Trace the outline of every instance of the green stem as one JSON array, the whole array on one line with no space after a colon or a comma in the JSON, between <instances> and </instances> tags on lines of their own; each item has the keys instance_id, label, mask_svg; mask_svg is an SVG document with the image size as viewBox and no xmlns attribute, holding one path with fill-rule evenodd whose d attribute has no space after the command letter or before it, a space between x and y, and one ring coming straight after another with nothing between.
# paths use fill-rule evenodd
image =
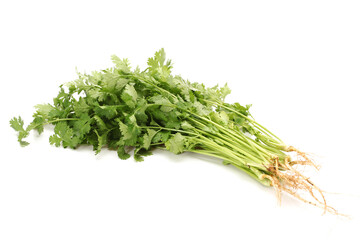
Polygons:
<instances>
[{"instance_id":1,"label":"green stem","mask_svg":"<svg viewBox=\"0 0 360 240\"><path fill-rule=\"evenodd\" d=\"M217 158L219 158L228 162L235 167L240 169L248 174L248 175L261 183L266 186L270 186L270 183L268 179L261 179L260 176L261 175L264 173L255 169L259 167L257 165L255 168L249 165L247 166L240 164L236 161L235 161L231 158L214 153L212 153L206 150L188 150L188 152L191 152L209 156Z\"/></svg>"},{"instance_id":2,"label":"green stem","mask_svg":"<svg viewBox=\"0 0 360 240\"><path fill-rule=\"evenodd\" d=\"M225 156L228 158L233 159L235 160L237 164L241 164L245 167L254 167L261 170L266 171L266 169L263 164L264 163L253 162L241 155L240 155L231 149L227 147L222 146L204 137L203 138L205 139L197 139L198 142L202 143L204 147L211 149L213 151L219 153L217 154L221 156Z\"/></svg>"},{"instance_id":3,"label":"green stem","mask_svg":"<svg viewBox=\"0 0 360 240\"><path fill-rule=\"evenodd\" d=\"M149 128L154 129L166 130L170 131L174 131L184 133L191 135L195 135L198 136L199 134L192 132L182 130L178 129L171 128L161 127L153 126L149 126L143 127L139 126L139 128L145 129Z\"/></svg>"},{"instance_id":4,"label":"green stem","mask_svg":"<svg viewBox=\"0 0 360 240\"><path fill-rule=\"evenodd\" d=\"M238 152L257 163L261 164L265 161L266 163L267 161L264 157L263 161L253 154L254 152L252 148L243 144L244 149L240 148L236 146L231 143L232 142L231 139L227 139L224 137L220 135L216 135L200 130L196 130L199 131L203 134L201 135L207 135L215 139L216 139L234 150Z\"/></svg>"},{"instance_id":5,"label":"green stem","mask_svg":"<svg viewBox=\"0 0 360 240\"><path fill-rule=\"evenodd\" d=\"M256 125L259 130L259 128L261 129L267 133L268 133L274 137L282 143L283 143L281 139L274 134L266 128L257 122L253 119L250 118L238 111L236 111L236 110L226 106L221 103L217 102L215 102L204 99L204 101L211 103L215 105L218 105L222 107L239 115L255 125L256 128Z\"/></svg>"},{"instance_id":6,"label":"green stem","mask_svg":"<svg viewBox=\"0 0 360 240\"><path fill-rule=\"evenodd\" d=\"M63 118L61 119L57 119L49 121L42 123L43 125L52 123L62 121L68 121L75 120L79 120L79 118ZM37 124L40 125L42 124Z\"/></svg>"},{"instance_id":7,"label":"green stem","mask_svg":"<svg viewBox=\"0 0 360 240\"><path fill-rule=\"evenodd\" d=\"M229 134L235 137L235 139L239 138L240 139L244 139L246 142L247 138L246 140L247 137L242 134L237 133L228 128L226 128L215 122L214 122L211 120L196 114L192 112L187 110L187 112L192 114L198 118L199 118L211 124L212 124L219 128L218 129L224 133ZM262 150L265 154L267 152L263 150ZM260 152L259 154L261 155ZM259 148L258 146L257 148Z\"/></svg>"},{"instance_id":8,"label":"green stem","mask_svg":"<svg viewBox=\"0 0 360 240\"><path fill-rule=\"evenodd\" d=\"M157 89L161 92L165 93L171 96L176 99L178 98L176 96L165 89L162 88L156 85L151 82L146 80L146 79L141 77L137 75L133 77L137 78L139 80L144 82L152 86Z\"/></svg>"}]
</instances>

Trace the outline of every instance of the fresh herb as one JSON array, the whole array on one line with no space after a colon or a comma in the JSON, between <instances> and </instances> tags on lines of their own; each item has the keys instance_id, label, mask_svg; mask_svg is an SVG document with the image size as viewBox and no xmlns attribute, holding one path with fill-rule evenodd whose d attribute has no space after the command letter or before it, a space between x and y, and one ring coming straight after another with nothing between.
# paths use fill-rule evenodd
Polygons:
<instances>
[{"instance_id":1,"label":"fresh herb","mask_svg":"<svg viewBox=\"0 0 360 240\"><path fill-rule=\"evenodd\" d=\"M154 57L148 59L148 68L142 71L138 68L131 68L128 60L112 56L114 67L88 74L78 73L78 79L60 86L60 91L51 104L37 105L33 120L25 129L22 117L14 118L9 123L18 133L18 140L22 146L29 145L25 140L31 130L37 130L40 135L46 124L54 125L54 134L49 137L50 144L74 149L81 145L92 145L96 155L105 147L116 150L120 159L128 159L132 150L135 161L143 161L144 157L152 154L153 149L166 149L176 154L191 152L218 158L225 164L234 166L266 186L273 186L278 192L285 191L306 202L333 211L326 203L321 190L295 169L295 165L315 165L305 154L281 141L278 137L254 120L249 111L250 105L243 106L238 103L229 104L225 102L225 97L231 92L228 86L210 88L196 82L192 83L179 76L171 75L172 65L171 60L166 60L165 53L162 48ZM298 194L298 190L306 190L315 201L309 201ZM297 160L292 159L290 152L294 152ZM323 198L315 196L315 192Z\"/></svg>"}]
</instances>

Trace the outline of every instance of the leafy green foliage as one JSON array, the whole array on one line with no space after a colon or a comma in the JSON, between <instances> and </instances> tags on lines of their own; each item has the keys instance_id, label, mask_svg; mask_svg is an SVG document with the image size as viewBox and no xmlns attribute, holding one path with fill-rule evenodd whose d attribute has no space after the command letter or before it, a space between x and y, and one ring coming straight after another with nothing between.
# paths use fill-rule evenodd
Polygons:
<instances>
[{"instance_id":1,"label":"leafy green foliage","mask_svg":"<svg viewBox=\"0 0 360 240\"><path fill-rule=\"evenodd\" d=\"M144 147L147 151L148 150L151 144L152 140L156 134L157 132L155 130L151 129L147 129L147 133L144 135L143 142L143 149Z\"/></svg>"},{"instance_id":2,"label":"leafy green foliage","mask_svg":"<svg viewBox=\"0 0 360 240\"><path fill-rule=\"evenodd\" d=\"M29 133L29 132L24 129L24 122L20 116L18 118L14 117L14 118L10 120L10 125L14 130L18 132L18 140L21 145L21 146L25 146L29 144L28 142L22 140L22 139L27 137Z\"/></svg>"},{"instance_id":3,"label":"leafy green foliage","mask_svg":"<svg viewBox=\"0 0 360 240\"><path fill-rule=\"evenodd\" d=\"M64 121L62 121L57 123L54 129L55 134L54 134L49 138L50 144L53 144L58 147L61 143L62 144L64 148L69 147L74 148L80 143L79 140L79 136L75 136L73 129Z\"/></svg>"},{"instance_id":4,"label":"leafy green foliage","mask_svg":"<svg viewBox=\"0 0 360 240\"><path fill-rule=\"evenodd\" d=\"M238 103L229 104L224 102L227 95L231 92L229 86L207 88L204 84L190 82L177 75L171 75L172 65L171 61L166 59L165 51L161 48L153 57L148 59L148 68L141 72L139 68L131 69L128 59L121 59L115 55L111 57L114 67L86 74L78 73L78 79L60 86L60 90L57 96L53 99L53 103L36 105L33 121L25 128L21 117L10 119L10 125L18 134L18 140L23 147L29 144L22 139L27 137L32 129L42 133L45 125L50 124L55 125L54 134L50 136L49 141L51 145L73 148L83 144L92 145L96 155L105 147L117 150L117 154L120 159L129 159L132 149L135 161L143 161L143 157L151 154L154 149L161 148L177 154L187 151L201 153L221 158L227 163L235 163L239 166L250 171L247 167L247 161L253 161L253 167L258 163L260 171L266 171L263 164L259 164L265 157L280 153L276 147L278 142L270 137L269 133L259 128L250 117L248 105L244 107ZM261 144L268 145L266 149ZM282 154L279 159L284 159Z\"/></svg>"},{"instance_id":5,"label":"leafy green foliage","mask_svg":"<svg viewBox=\"0 0 360 240\"><path fill-rule=\"evenodd\" d=\"M165 142L166 149L176 154L182 153L183 152L185 148L186 138L182 135L180 133L176 133L176 134L172 136L169 140Z\"/></svg>"}]
</instances>

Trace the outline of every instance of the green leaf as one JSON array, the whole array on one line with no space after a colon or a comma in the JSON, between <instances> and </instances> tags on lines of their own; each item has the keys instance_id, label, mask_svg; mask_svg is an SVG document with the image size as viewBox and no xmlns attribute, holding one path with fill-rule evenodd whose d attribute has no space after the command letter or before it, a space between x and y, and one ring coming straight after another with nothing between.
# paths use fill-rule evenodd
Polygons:
<instances>
[{"instance_id":1,"label":"green leaf","mask_svg":"<svg viewBox=\"0 0 360 240\"><path fill-rule=\"evenodd\" d=\"M139 124L143 124L146 125L148 120L148 115L147 117L146 111L148 107L147 102L145 99L142 98L137 101L137 106L135 110L135 114L137 122L139 122Z\"/></svg>"},{"instance_id":2,"label":"green leaf","mask_svg":"<svg viewBox=\"0 0 360 240\"><path fill-rule=\"evenodd\" d=\"M144 161L143 155L142 157L140 154L134 154L134 158L136 162L140 162Z\"/></svg>"},{"instance_id":3,"label":"green leaf","mask_svg":"<svg viewBox=\"0 0 360 240\"><path fill-rule=\"evenodd\" d=\"M93 102L97 102L98 100L103 101L101 100L106 99L106 93L100 91L100 89L96 88L91 88L86 91L87 99L92 99Z\"/></svg>"},{"instance_id":4,"label":"green leaf","mask_svg":"<svg viewBox=\"0 0 360 240\"><path fill-rule=\"evenodd\" d=\"M58 147L61 143L64 148L68 147L73 148L74 148L79 144L81 143L81 138L80 140L79 136L74 135L73 129L69 126L67 124L65 121L62 121L57 123L54 129L55 134L49 137L49 140L50 144L53 144Z\"/></svg>"},{"instance_id":5,"label":"green leaf","mask_svg":"<svg viewBox=\"0 0 360 240\"><path fill-rule=\"evenodd\" d=\"M75 121L74 124L74 129L76 134L81 137L90 132L91 128L91 124L92 120L89 115L85 114L82 114L80 117L80 119Z\"/></svg>"},{"instance_id":6,"label":"green leaf","mask_svg":"<svg viewBox=\"0 0 360 240\"><path fill-rule=\"evenodd\" d=\"M194 126L189 123L190 122L184 121L181 123L181 128L185 130L195 129L194 128Z\"/></svg>"},{"instance_id":7,"label":"green leaf","mask_svg":"<svg viewBox=\"0 0 360 240\"><path fill-rule=\"evenodd\" d=\"M138 148L136 149L135 149L134 153L134 157L135 161L140 162L144 161L144 157L147 156L153 155L151 154L153 153L149 150L146 150L142 148Z\"/></svg>"},{"instance_id":8,"label":"green leaf","mask_svg":"<svg viewBox=\"0 0 360 240\"><path fill-rule=\"evenodd\" d=\"M25 131L24 127L24 123L23 119L19 116L18 118L15 117L10 120L10 125L15 131L20 132Z\"/></svg>"},{"instance_id":9,"label":"green leaf","mask_svg":"<svg viewBox=\"0 0 360 240\"><path fill-rule=\"evenodd\" d=\"M222 101L224 101L226 96L230 94L231 93L231 89L228 87L227 83L223 86L225 87L220 88L220 92L219 90L220 94L219 95Z\"/></svg>"},{"instance_id":10,"label":"green leaf","mask_svg":"<svg viewBox=\"0 0 360 240\"><path fill-rule=\"evenodd\" d=\"M131 108L134 108L136 105L137 93L135 89L131 84L127 84L122 94L121 93L121 98L125 103L127 105Z\"/></svg>"},{"instance_id":11,"label":"green leaf","mask_svg":"<svg viewBox=\"0 0 360 240\"><path fill-rule=\"evenodd\" d=\"M129 158L130 158L130 154L128 154L125 150L124 146L119 146L117 152L119 158L123 160L125 160Z\"/></svg>"},{"instance_id":12,"label":"green leaf","mask_svg":"<svg viewBox=\"0 0 360 240\"><path fill-rule=\"evenodd\" d=\"M87 114L89 112L90 108L90 107L86 102L84 98L80 97L78 101L76 102L74 102L74 111L77 117L78 116L79 116L83 114Z\"/></svg>"},{"instance_id":13,"label":"green leaf","mask_svg":"<svg viewBox=\"0 0 360 240\"><path fill-rule=\"evenodd\" d=\"M220 124L224 125L228 125L229 121L229 116L225 111L221 111L219 112L211 112L209 115L213 121L214 121Z\"/></svg>"},{"instance_id":14,"label":"green leaf","mask_svg":"<svg viewBox=\"0 0 360 240\"><path fill-rule=\"evenodd\" d=\"M125 58L123 59L121 59L115 55L112 55L111 57L112 61L116 66L116 68L125 73L129 73L131 70L130 63L129 65L129 60Z\"/></svg>"},{"instance_id":15,"label":"green leaf","mask_svg":"<svg viewBox=\"0 0 360 240\"><path fill-rule=\"evenodd\" d=\"M18 132L18 142L19 142L21 146L26 146L30 144L22 139L26 138L29 134L29 131L26 131L24 128L24 122L20 116L17 118L15 118L15 117L10 120L10 125L14 130Z\"/></svg>"},{"instance_id":16,"label":"green leaf","mask_svg":"<svg viewBox=\"0 0 360 240\"><path fill-rule=\"evenodd\" d=\"M230 106L230 108L232 108L237 111L246 116L248 115L248 111L251 106L252 105L246 105L246 107L243 106L238 103L233 103L235 104L225 104L225 106Z\"/></svg>"},{"instance_id":17,"label":"green leaf","mask_svg":"<svg viewBox=\"0 0 360 240\"><path fill-rule=\"evenodd\" d=\"M166 58L166 54L163 48L161 49L154 54L156 55L152 58L149 58L148 61L148 65L150 69L156 69L164 65Z\"/></svg>"},{"instance_id":18,"label":"green leaf","mask_svg":"<svg viewBox=\"0 0 360 240\"><path fill-rule=\"evenodd\" d=\"M133 115L126 119L126 124L124 124L121 120L117 119L122 136L123 136L124 144L128 146L134 146L136 145L138 140L138 136L141 132L136 122L135 116Z\"/></svg>"},{"instance_id":19,"label":"green leaf","mask_svg":"<svg viewBox=\"0 0 360 240\"><path fill-rule=\"evenodd\" d=\"M151 129L147 129L147 133L144 135L143 142L143 149L144 147L147 151L149 148L153 138L157 132L155 130Z\"/></svg>"},{"instance_id":20,"label":"green leaf","mask_svg":"<svg viewBox=\"0 0 360 240\"><path fill-rule=\"evenodd\" d=\"M35 106L36 112L37 110L37 115L40 115L46 118L49 117L49 113L55 109L55 107L50 104L39 104Z\"/></svg>"},{"instance_id":21,"label":"green leaf","mask_svg":"<svg viewBox=\"0 0 360 240\"><path fill-rule=\"evenodd\" d=\"M104 132L106 133L101 134L100 135L96 129L94 131L96 134L98 138L98 142L96 147L95 148L95 154L99 154L100 153L102 148L106 143L108 131Z\"/></svg>"},{"instance_id":22,"label":"green leaf","mask_svg":"<svg viewBox=\"0 0 360 240\"><path fill-rule=\"evenodd\" d=\"M177 133L174 135L165 143L166 149L176 154L182 153L183 152L185 147L186 139L184 136L179 133Z\"/></svg>"},{"instance_id":23,"label":"green leaf","mask_svg":"<svg viewBox=\"0 0 360 240\"><path fill-rule=\"evenodd\" d=\"M150 99L149 97L149 101L154 103L155 104L162 105L173 106L173 105L168 98L159 94L154 96L153 95Z\"/></svg>"},{"instance_id":24,"label":"green leaf","mask_svg":"<svg viewBox=\"0 0 360 240\"><path fill-rule=\"evenodd\" d=\"M164 142L166 142L169 138L171 133L170 131L166 131L162 130L164 131L160 131L156 133L152 140L153 143Z\"/></svg>"},{"instance_id":25,"label":"green leaf","mask_svg":"<svg viewBox=\"0 0 360 240\"><path fill-rule=\"evenodd\" d=\"M57 147L61 146L62 138L55 134L51 135L49 138L49 142L51 145L55 145Z\"/></svg>"},{"instance_id":26,"label":"green leaf","mask_svg":"<svg viewBox=\"0 0 360 240\"><path fill-rule=\"evenodd\" d=\"M108 128L105 123L103 119L97 115L96 114L93 118L96 122L96 124L99 128L102 132L103 131L107 129Z\"/></svg>"},{"instance_id":27,"label":"green leaf","mask_svg":"<svg viewBox=\"0 0 360 240\"><path fill-rule=\"evenodd\" d=\"M43 116L39 116L33 115L35 116L33 120L26 129L27 132L32 131L30 130L36 129L40 135L43 132L44 128L44 124L46 124L45 120Z\"/></svg>"},{"instance_id":28,"label":"green leaf","mask_svg":"<svg viewBox=\"0 0 360 240\"><path fill-rule=\"evenodd\" d=\"M209 109L204 105L197 101L193 103L193 106L195 110L195 112L201 116L205 116L209 115L212 111Z\"/></svg>"},{"instance_id":29,"label":"green leaf","mask_svg":"<svg viewBox=\"0 0 360 240\"><path fill-rule=\"evenodd\" d=\"M114 72L114 69L108 69L110 70L106 71L105 72L102 77L103 77L102 82L102 90L108 92L110 92L116 94L122 90L129 82L131 80L122 77L118 72Z\"/></svg>"},{"instance_id":30,"label":"green leaf","mask_svg":"<svg viewBox=\"0 0 360 240\"><path fill-rule=\"evenodd\" d=\"M166 56L164 49L163 48L156 52L154 57L148 59L148 63L149 69L153 76L163 82L167 81L170 75L172 67L171 60L167 60L165 64Z\"/></svg>"},{"instance_id":31,"label":"green leaf","mask_svg":"<svg viewBox=\"0 0 360 240\"><path fill-rule=\"evenodd\" d=\"M162 107L159 109L164 112L171 112L169 111L173 110L175 105L171 103L169 99L164 96L160 95L155 95L149 99L149 101Z\"/></svg>"},{"instance_id":32,"label":"green leaf","mask_svg":"<svg viewBox=\"0 0 360 240\"><path fill-rule=\"evenodd\" d=\"M120 107L116 106L107 105L105 106L98 106L94 108L94 110L95 114L101 117L106 117L104 118L110 119L114 118L117 114L117 109Z\"/></svg>"}]
</instances>

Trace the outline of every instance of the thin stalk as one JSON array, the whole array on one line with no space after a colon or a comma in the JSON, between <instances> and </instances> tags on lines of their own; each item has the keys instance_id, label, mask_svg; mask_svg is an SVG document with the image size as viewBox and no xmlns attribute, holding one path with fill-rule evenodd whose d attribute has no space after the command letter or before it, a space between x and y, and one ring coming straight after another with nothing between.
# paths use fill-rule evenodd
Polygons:
<instances>
[{"instance_id":1,"label":"thin stalk","mask_svg":"<svg viewBox=\"0 0 360 240\"><path fill-rule=\"evenodd\" d=\"M266 128L254 120L239 112L218 102L208 101L210 100L202 99L205 101L213 104L218 105L222 107L239 115L255 125L259 128L268 133L274 137L282 143L282 140Z\"/></svg>"},{"instance_id":2,"label":"thin stalk","mask_svg":"<svg viewBox=\"0 0 360 240\"><path fill-rule=\"evenodd\" d=\"M179 132L184 133L191 135L193 135L198 136L199 134L192 132L182 130L178 129L170 128L163 127L151 126L141 127L143 126L137 126L140 128L145 129L149 128L154 129L166 130Z\"/></svg>"},{"instance_id":3,"label":"thin stalk","mask_svg":"<svg viewBox=\"0 0 360 240\"><path fill-rule=\"evenodd\" d=\"M245 172L251 177L255 179L261 183L266 186L270 186L270 181L267 179L261 179L261 175L265 173L257 169L258 167L256 166L255 168L251 166L245 166L236 162L235 162L230 158L226 157L216 154L209 153L208 151L200 150L189 150L189 152L192 152L204 155L210 156L224 160L229 162L229 163L237 168L238 168Z\"/></svg>"},{"instance_id":4,"label":"thin stalk","mask_svg":"<svg viewBox=\"0 0 360 240\"><path fill-rule=\"evenodd\" d=\"M34 125L35 126L28 125L32 127L31 129L33 129L39 126L44 125L45 125L57 122L64 121L79 120L79 118L60 118L62 119L57 119L49 121L48 121Z\"/></svg>"},{"instance_id":5,"label":"thin stalk","mask_svg":"<svg viewBox=\"0 0 360 240\"><path fill-rule=\"evenodd\" d=\"M57 119L49 121L42 123L42 124L46 125L44 124L48 124L61 121L68 121L75 120L79 120L79 118L63 118L61 119ZM40 123L39 125L41 125Z\"/></svg>"},{"instance_id":6,"label":"thin stalk","mask_svg":"<svg viewBox=\"0 0 360 240\"><path fill-rule=\"evenodd\" d=\"M257 147L252 144L249 143L246 138L242 138L246 141L245 142L240 140L242 139L241 137L243 136L239 135L238 138L231 134L225 134L226 138L221 134L210 133L198 129L198 131L200 131L204 134L211 134L212 137L221 138L225 140L232 140L251 151L251 152L256 153L262 158L266 161L266 158L264 154L260 152L256 149ZM188 120L193 121L193 122L205 127L206 127L206 125L192 118L188 118ZM255 149L250 147L255 147ZM267 153L264 151L263 151L263 152ZM226 139L229 138L231 139Z\"/></svg>"},{"instance_id":7,"label":"thin stalk","mask_svg":"<svg viewBox=\"0 0 360 240\"><path fill-rule=\"evenodd\" d=\"M248 137L242 133L234 130L234 132L235 134L240 136L244 135L243 139L250 145L255 148L257 153L261 156L265 158L269 157L269 153L263 146L259 145L259 142L257 142L253 139L249 137Z\"/></svg>"},{"instance_id":8,"label":"thin stalk","mask_svg":"<svg viewBox=\"0 0 360 240\"><path fill-rule=\"evenodd\" d=\"M261 164L264 162L260 160L262 159L257 158L257 156L253 155L252 152L253 152L251 148L247 147L246 146L246 150L240 148L230 143L232 142L228 140L230 139L224 139L218 135L214 135L201 130L197 130L200 131L203 135L207 135L217 139L219 141L236 151L242 154L251 160L252 160L257 163ZM265 161L267 160L265 159L264 159ZM229 141L226 141L227 140Z\"/></svg>"},{"instance_id":9,"label":"thin stalk","mask_svg":"<svg viewBox=\"0 0 360 240\"><path fill-rule=\"evenodd\" d=\"M235 153L230 150L219 145L205 138L204 139L200 138L199 140L198 138L198 142L203 144L206 147L216 152L218 152L222 155L225 155L231 158L237 159L241 164L245 165L247 164L246 160L242 158L239 156L235 155Z\"/></svg>"},{"instance_id":10,"label":"thin stalk","mask_svg":"<svg viewBox=\"0 0 360 240\"><path fill-rule=\"evenodd\" d=\"M232 159L236 160L239 164L240 163L246 167L253 167L266 171L266 169L262 163L253 162L249 162L249 160L248 158L244 158L244 156L237 154L232 150L226 147L224 147L209 140L205 138L203 139L197 139L197 141L202 142L204 146L205 146L220 154L221 155L225 155Z\"/></svg>"},{"instance_id":11,"label":"thin stalk","mask_svg":"<svg viewBox=\"0 0 360 240\"><path fill-rule=\"evenodd\" d=\"M189 111L186 111L201 119L216 126L217 126L220 131L222 130L225 134L226 133L233 135L235 137L245 139L246 137L247 136L241 135L239 134L231 130L232 129L225 128L219 124L215 122L214 122L211 120L198 115Z\"/></svg>"}]
</instances>

